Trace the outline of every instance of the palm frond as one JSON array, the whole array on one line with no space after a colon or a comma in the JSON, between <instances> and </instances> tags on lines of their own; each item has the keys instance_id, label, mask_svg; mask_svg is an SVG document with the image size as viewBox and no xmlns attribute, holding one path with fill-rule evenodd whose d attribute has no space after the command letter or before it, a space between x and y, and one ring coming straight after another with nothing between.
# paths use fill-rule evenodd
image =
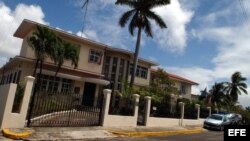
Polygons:
<instances>
[{"instance_id":1,"label":"palm frond","mask_svg":"<svg viewBox=\"0 0 250 141\"><path fill-rule=\"evenodd\" d=\"M121 17L119 21L120 26L123 27L124 27L127 22L131 16L131 15L135 13L135 10L132 10L125 12Z\"/></svg>"},{"instance_id":2,"label":"palm frond","mask_svg":"<svg viewBox=\"0 0 250 141\"><path fill-rule=\"evenodd\" d=\"M134 35L134 29L138 26L136 25L137 23L136 22L138 18L138 12L136 12L132 18L132 19L129 25L129 31L132 36Z\"/></svg>"},{"instance_id":3,"label":"palm frond","mask_svg":"<svg viewBox=\"0 0 250 141\"><path fill-rule=\"evenodd\" d=\"M135 8L137 2L134 0L118 0L114 3L117 5L126 5L132 8Z\"/></svg>"},{"instance_id":4,"label":"palm frond","mask_svg":"<svg viewBox=\"0 0 250 141\"><path fill-rule=\"evenodd\" d=\"M147 36L152 37L153 37L151 27L150 21L146 18L145 19L145 23L144 27L145 25L144 29L145 27L145 32Z\"/></svg>"},{"instance_id":5,"label":"palm frond","mask_svg":"<svg viewBox=\"0 0 250 141\"><path fill-rule=\"evenodd\" d=\"M238 88L246 94L248 94L247 90L245 88L241 87Z\"/></svg>"},{"instance_id":6,"label":"palm frond","mask_svg":"<svg viewBox=\"0 0 250 141\"><path fill-rule=\"evenodd\" d=\"M148 1L149 5L150 3L150 8L154 8L160 6L167 5L171 3L171 0L145 0Z\"/></svg>"},{"instance_id":7,"label":"palm frond","mask_svg":"<svg viewBox=\"0 0 250 141\"><path fill-rule=\"evenodd\" d=\"M161 17L153 12L154 11L148 11L147 13L147 17L148 17L156 22L157 25L161 28L167 28L167 26Z\"/></svg>"},{"instance_id":8,"label":"palm frond","mask_svg":"<svg viewBox=\"0 0 250 141\"><path fill-rule=\"evenodd\" d=\"M238 86L240 86L244 88L247 88L247 84L243 82L239 83Z\"/></svg>"}]
</instances>

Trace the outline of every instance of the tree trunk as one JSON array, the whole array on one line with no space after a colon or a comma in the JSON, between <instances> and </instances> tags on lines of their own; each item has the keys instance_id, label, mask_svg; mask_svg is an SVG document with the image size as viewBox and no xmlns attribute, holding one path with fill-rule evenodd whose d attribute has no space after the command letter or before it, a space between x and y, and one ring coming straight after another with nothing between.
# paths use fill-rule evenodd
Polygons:
<instances>
[{"instance_id":1,"label":"tree trunk","mask_svg":"<svg viewBox=\"0 0 250 141\"><path fill-rule=\"evenodd\" d=\"M56 78L61 67L61 65L56 67L58 68L57 69L54 76L52 84L52 91L53 91L56 80Z\"/></svg>"},{"instance_id":2,"label":"tree trunk","mask_svg":"<svg viewBox=\"0 0 250 141\"><path fill-rule=\"evenodd\" d=\"M36 62L33 74L32 76L35 77L37 68L38 67L39 59L36 59Z\"/></svg>"},{"instance_id":3,"label":"tree trunk","mask_svg":"<svg viewBox=\"0 0 250 141\"><path fill-rule=\"evenodd\" d=\"M40 86L42 72L43 60L40 60L40 69L38 78L37 83L39 88L41 85Z\"/></svg>"},{"instance_id":4,"label":"tree trunk","mask_svg":"<svg viewBox=\"0 0 250 141\"><path fill-rule=\"evenodd\" d=\"M131 75L130 88L134 87L133 86L136 73L137 68L138 58L140 48L141 34L141 27L139 27L138 30L137 40L136 45L134 56L133 63L133 71Z\"/></svg>"}]
</instances>

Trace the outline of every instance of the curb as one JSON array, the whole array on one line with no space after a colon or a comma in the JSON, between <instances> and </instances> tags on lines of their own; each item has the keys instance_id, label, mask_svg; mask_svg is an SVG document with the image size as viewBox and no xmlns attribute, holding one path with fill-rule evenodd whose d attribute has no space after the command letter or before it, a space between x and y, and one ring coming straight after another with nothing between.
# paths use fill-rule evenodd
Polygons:
<instances>
[{"instance_id":1,"label":"curb","mask_svg":"<svg viewBox=\"0 0 250 141\"><path fill-rule=\"evenodd\" d=\"M8 128L2 130L3 136L4 136L11 139L22 139L27 137L31 135L33 133L30 131L26 130L19 132L18 132L14 130L12 130Z\"/></svg>"},{"instance_id":2,"label":"curb","mask_svg":"<svg viewBox=\"0 0 250 141\"><path fill-rule=\"evenodd\" d=\"M151 132L125 132L113 131L109 131L109 132L119 136L135 137L155 136L160 136L164 135L166 136L171 135L186 134L191 134L205 132L203 131L206 131L201 128L196 128L198 129L181 130L171 131L167 131Z\"/></svg>"}]
</instances>

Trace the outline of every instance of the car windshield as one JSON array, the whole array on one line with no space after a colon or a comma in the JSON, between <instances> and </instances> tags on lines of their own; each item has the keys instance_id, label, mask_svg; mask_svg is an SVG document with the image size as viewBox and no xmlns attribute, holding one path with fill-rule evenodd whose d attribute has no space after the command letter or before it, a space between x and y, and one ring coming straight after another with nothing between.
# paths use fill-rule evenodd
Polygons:
<instances>
[{"instance_id":1,"label":"car windshield","mask_svg":"<svg viewBox=\"0 0 250 141\"><path fill-rule=\"evenodd\" d=\"M221 120L222 120L223 117L219 115L212 115L211 114L210 119Z\"/></svg>"}]
</instances>

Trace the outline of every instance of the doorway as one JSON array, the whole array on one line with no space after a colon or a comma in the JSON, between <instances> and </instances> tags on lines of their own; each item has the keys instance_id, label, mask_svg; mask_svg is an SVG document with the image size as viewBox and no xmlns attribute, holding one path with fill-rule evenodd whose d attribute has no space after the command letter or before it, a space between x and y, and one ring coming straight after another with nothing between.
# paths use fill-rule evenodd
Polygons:
<instances>
[{"instance_id":1,"label":"doorway","mask_svg":"<svg viewBox=\"0 0 250 141\"><path fill-rule=\"evenodd\" d=\"M96 88L96 84L87 82L85 82L84 89L82 104L82 105L87 106L92 106L94 105L95 93Z\"/></svg>"}]
</instances>

